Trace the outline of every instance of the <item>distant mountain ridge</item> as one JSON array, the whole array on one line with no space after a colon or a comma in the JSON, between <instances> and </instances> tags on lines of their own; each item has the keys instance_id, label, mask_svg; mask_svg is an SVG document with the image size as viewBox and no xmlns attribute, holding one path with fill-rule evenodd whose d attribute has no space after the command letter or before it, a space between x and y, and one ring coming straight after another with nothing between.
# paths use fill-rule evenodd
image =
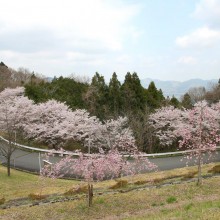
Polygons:
<instances>
[{"instance_id":1,"label":"distant mountain ridge","mask_svg":"<svg viewBox=\"0 0 220 220\"><path fill-rule=\"evenodd\" d=\"M170 96L168 97L172 97L173 95L178 98L179 98L187 92L190 88L195 87L204 87L207 89L212 85L218 83L218 80L216 79L207 80L197 79L191 79L183 82L177 81L165 81L154 79L148 78L146 78L141 80L141 83L144 88L147 88L150 82L154 82L157 88L162 90L165 97Z\"/></svg>"}]
</instances>

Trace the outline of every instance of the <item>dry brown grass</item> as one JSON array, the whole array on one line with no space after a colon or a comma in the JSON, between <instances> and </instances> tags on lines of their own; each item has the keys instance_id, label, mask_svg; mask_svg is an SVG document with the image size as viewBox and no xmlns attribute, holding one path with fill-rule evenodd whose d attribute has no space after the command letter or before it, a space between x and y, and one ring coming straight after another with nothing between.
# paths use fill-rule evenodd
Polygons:
<instances>
[{"instance_id":1,"label":"dry brown grass","mask_svg":"<svg viewBox=\"0 0 220 220\"><path fill-rule=\"evenodd\" d=\"M47 195L35 194L31 193L27 196L32 200L42 200L47 198Z\"/></svg>"},{"instance_id":2,"label":"dry brown grass","mask_svg":"<svg viewBox=\"0 0 220 220\"><path fill-rule=\"evenodd\" d=\"M112 194L108 194L95 197L93 206L88 208L84 198L80 200L31 207L16 207L5 210L0 210L0 219L8 220L15 219L29 220L34 219L66 219L80 219L138 219L182 219L195 219L219 219L220 215L220 177L214 177L216 178L204 179L202 187L196 187L196 183L185 183L157 188L147 189L139 191L131 191L127 193ZM167 200L171 197L177 198L175 203L167 203Z\"/></svg>"},{"instance_id":3,"label":"dry brown grass","mask_svg":"<svg viewBox=\"0 0 220 220\"><path fill-rule=\"evenodd\" d=\"M0 198L0 205L4 204L5 202L5 198Z\"/></svg>"},{"instance_id":4,"label":"dry brown grass","mask_svg":"<svg viewBox=\"0 0 220 220\"><path fill-rule=\"evenodd\" d=\"M198 174L198 171L191 171L187 173L188 174L182 175L184 176L180 179L185 180L190 179L195 177L196 174Z\"/></svg>"},{"instance_id":5,"label":"dry brown grass","mask_svg":"<svg viewBox=\"0 0 220 220\"><path fill-rule=\"evenodd\" d=\"M135 185L143 185L147 183L149 183L145 180L137 180L139 181L135 181L134 184Z\"/></svg>"},{"instance_id":6,"label":"dry brown grass","mask_svg":"<svg viewBox=\"0 0 220 220\"><path fill-rule=\"evenodd\" d=\"M75 186L75 187L70 189L63 194L66 196L71 196L79 194L86 193L88 192L88 186L86 185L77 185L79 186Z\"/></svg>"},{"instance_id":7,"label":"dry brown grass","mask_svg":"<svg viewBox=\"0 0 220 220\"><path fill-rule=\"evenodd\" d=\"M112 189L118 189L124 187L126 187L128 185L128 181L126 180L120 179L115 181L117 182L113 185L108 188Z\"/></svg>"},{"instance_id":8,"label":"dry brown grass","mask_svg":"<svg viewBox=\"0 0 220 220\"><path fill-rule=\"evenodd\" d=\"M165 185L158 188L148 188L147 184L152 184L152 180L165 181L172 179L172 178L180 180L181 176L196 172L196 167L188 167L190 168L177 169L170 171L143 174L121 178L129 183L127 187L135 188L133 190L125 193L118 193L119 191L110 190L115 193L109 193L109 187L115 184L114 180L100 182L94 184L96 190L102 191L102 195L95 194L93 207L88 208L84 197L78 199L78 200L31 207L27 206L19 207L14 207L4 210L0 209L0 219L8 220L17 219L27 220L38 219L52 219L56 220L61 219L119 219L187 219L220 219L220 177L218 176L207 179L203 179L203 185L198 188L194 182L189 183L183 182L176 185ZM6 199L6 201L13 199L24 197L38 190L36 189L38 177L33 175L13 170L12 178L8 178L5 172L5 168L0 166L0 195ZM43 190L45 194L50 195L54 193L63 193L68 191L68 189L75 189L79 182L68 180L57 180L49 183ZM203 175L207 174L208 170L212 169L217 164L211 164L203 166ZM167 204L168 198L175 198L176 202L171 204ZM139 188L137 186L138 181L144 185Z\"/></svg>"},{"instance_id":9,"label":"dry brown grass","mask_svg":"<svg viewBox=\"0 0 220 220\"><path fill-rule=\"evenodd\" d=\"M213 168L208 171L210 173L216 174L220 173L220 165L215 165L217 166L211 167Z\"/></svg>"}]
</instances>

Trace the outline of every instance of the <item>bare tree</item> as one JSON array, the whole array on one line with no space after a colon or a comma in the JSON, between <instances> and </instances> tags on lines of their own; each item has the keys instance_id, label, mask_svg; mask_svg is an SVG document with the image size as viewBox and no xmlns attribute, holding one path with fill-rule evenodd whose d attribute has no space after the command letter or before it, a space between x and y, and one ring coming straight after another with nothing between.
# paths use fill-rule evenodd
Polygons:
<instances>
[{"instance_id":1,"label":"bare tree","mask_svg":"<svg viewBox=\"0 0 220 220\"><path fill-rule=\"evenodd\" d=\"M91 80L89 76L83 75L79 75L75 73L73 73L69 75L68 78L75 80L77 82L86 84L90 84L91 82Z\"/></svg>"},{"instance_id":2,"label":"bare tree","mask_svg":"<svg viewBox=\"0 0 220 220\"><path fill-rule=\"evenodd\" d=\"M220 79L219 82L216 84L211 85L209 91L206 93L205 98L207 101L207 102L211 104L212 103L217 103L220 99Z\"/></svg>"},{"instance_id":3,"label":"bare tree","mask_svg":"<svg viewBox=\"0 0 220 220\"><path fill-rule=\"evenodd\" d=\"M192 87L194 88L190 88L188 91L188 93L190 97L193 104L194 104L205 99L206 90L205 87Z\"/></svg>"}]
</instances>

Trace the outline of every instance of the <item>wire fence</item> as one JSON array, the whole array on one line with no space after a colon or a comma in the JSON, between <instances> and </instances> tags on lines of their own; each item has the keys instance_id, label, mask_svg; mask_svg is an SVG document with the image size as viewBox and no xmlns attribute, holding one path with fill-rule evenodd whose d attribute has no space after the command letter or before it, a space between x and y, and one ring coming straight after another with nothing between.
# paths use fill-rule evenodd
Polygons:
<instances>
[{"instance_id":1,"label":"wire fence","mask_svg":"<svg viewBox=\"0 0 220 220\"><path fill-rule=\"evenodd\" d=\"M11 167L27 171L38 173L40 172L45 163L55 163L62 159L64 155L65 156L71 156L78 157L80 153L76 153L68 151L54 151L27 146L16 143L11 143L13 144L17 146L17 147L11 158ZM185 166L185 165L184 161L183 163L177 162L181 160L180 159L179 157L183 157L184 154L189 153L194 151L193 150L189 150L185 151L181 151L161 153L147 154L141 154L140 156L151 158L152 158L153 162L154 162L158 163L161 168L165 170L166 169L176 168ZM49 153L53 152L53 156L50 156L48 161L45 158L45 154ZM0 136L0 142L8 143L10 142L6 139ZM6 163L6 159L0 155L0 161L4 164ZM132 157L132 155L122 155L125 157ZM167 156L168 157L172 157L172 159L167 159ZM220 147L216 147L219 151ZM219 161L218 157L215 161Z\"/></svg>"},{"instance_id":2,"label":"wire fence","mask_svg":"<svg viewBox=\"0 0 220 220\"><path fill-rule=\"evenodd\" d=\"M33 151L41 153L50 153L57 154L61 156L66 155L75 156L79 156L79 153L75 153L70 151L56 151L38 148L28 146L19 144L17 143L12 142L12 144L16 145L19 148L25 150ZM155 157L164 156L181 155L195 151L197 150L184 150L186 151L180 151L170 152L160 153L146 154L142 154L139 156L148 157ZM9 143L9 141L1 136L0 135L0 139L6 142L7 143ZM125 157L131 157L131 155L122 155ZM220 145L219 147L218 145L217 150L220 149Z\"/></svg>"}]
</instances>

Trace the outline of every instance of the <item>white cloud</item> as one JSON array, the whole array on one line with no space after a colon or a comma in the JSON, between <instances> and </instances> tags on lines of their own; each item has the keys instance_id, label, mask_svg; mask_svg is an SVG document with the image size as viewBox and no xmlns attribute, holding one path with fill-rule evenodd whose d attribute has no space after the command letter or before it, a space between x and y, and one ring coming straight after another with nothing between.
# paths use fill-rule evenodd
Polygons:
<instances>
[{"instance_id":1,"label":"white cloud","mask_svg":"<svg viewBox=\"0 0 220 220\"><path fill-rule=\"evenodd\" d=\"M183 56L179 58L177 62L181 64L188 64L186 65L191 64L189 65L196 64L197 63L197 59L191 56Z\"/></svg>"},{"instance_id":2,"label":"white cloud","mask_svg":"<svg viewBox=\"0 0 220 220\"><path fill-rule=\"evenodd\" d=\"M130 25L129 26L130 19L138 13L139 9L139 5L130 5L119 1L85 0L78 1L66 0L62 1L58 0L51 1L39 0L32 1L26 0L17 1L9 0L1 3L0 21L1 25L0 33L32 30L35 29L46 29L55 34L61 41L65 41L72 45L78 43L82 46L85 41L93 43L97 43L97 46L110 50L120 50L123 46L123 35L130 33L130 35L136 37L139 31Z\"/></svg>"},{"instance_id":3,"label":"white cloud","mask_svg":"<svg viewBox=\"0 0 220 220\"><path fill-rule=\"evenodd\" d=\"M176 43L179 47L184 48L194 48L198 49L202 48L213 47L218 44L220 43L220 31L218 30L211 29L207 27L203 27L197 29L191 33L187 35L179 37L176 38Z\"/></svg>"},{"instance_id":4,"label":"white cloud","mask_svg":"<svg viewBox=\"0 0 220 220\"><path fill-rule=\"evenodd\" d=\"M196 8L193 14L194 17L205 21L207 26L212 26L220 28L220 1L218 0L201 0L196 6Z\"/></svg>"},{"instance_id":5,"label":"white cloud","mask_svg":"<svg viewBox=\"0 0 220 220\"><path fill-rule=\"evenodd\" d=\"M193 17L197 19L202 20L204 23L202 27L196 29L192 32L186 35L177 37L176 40L176 45L180 47L180 48L201 49L214 47L218 47L218 46L220 42L220 1L218 0L200 0L196 5L195 11L192 14Z\"/></svg>"},{"instance_id":6,"label":"white cloud","mask_svg":"<svg viewBox=\"0 0 220 220\"><path fill-rule=\"evenodd\" d=\"M154 67L157 65L158 62L159 64L160 60L157 56L157 58L153 57L143 57L139 60L141 60L141 66L142 64L145 68Z\"/></svg>"},{"instance_id":7,"label":"white cloud","mask_svg":"<svg viewBox=\"0 0 220 220\"><path fill-rule=\"evenodd\" d=\"M139 14L141 7L140 3L135 3L119 0L62 0L50 0L22 0L18 1L9 0L1 2L0 25L0 58L9 66L16 68L23 66L47 75L69 74L73 72L86 73L93 73L99 70L104 70L103 66L110 62L111 59L119 56L123 51L128 40L132 44L136 43L142 32L137 28L133 22L133 18Z\"/></svg>"},{"instance_id":8,"label":"white cloud","mask_svg":"<svg viewBox=\"0 0 220 220\"><path fill-rule=\"evenodd\" d=\"M132 58L128 55L127 54L123 54L121 55L116 58L116 62L119 64L123 64L122 65L131 63L132 62Z\"/></svg>"}]
</instances>

